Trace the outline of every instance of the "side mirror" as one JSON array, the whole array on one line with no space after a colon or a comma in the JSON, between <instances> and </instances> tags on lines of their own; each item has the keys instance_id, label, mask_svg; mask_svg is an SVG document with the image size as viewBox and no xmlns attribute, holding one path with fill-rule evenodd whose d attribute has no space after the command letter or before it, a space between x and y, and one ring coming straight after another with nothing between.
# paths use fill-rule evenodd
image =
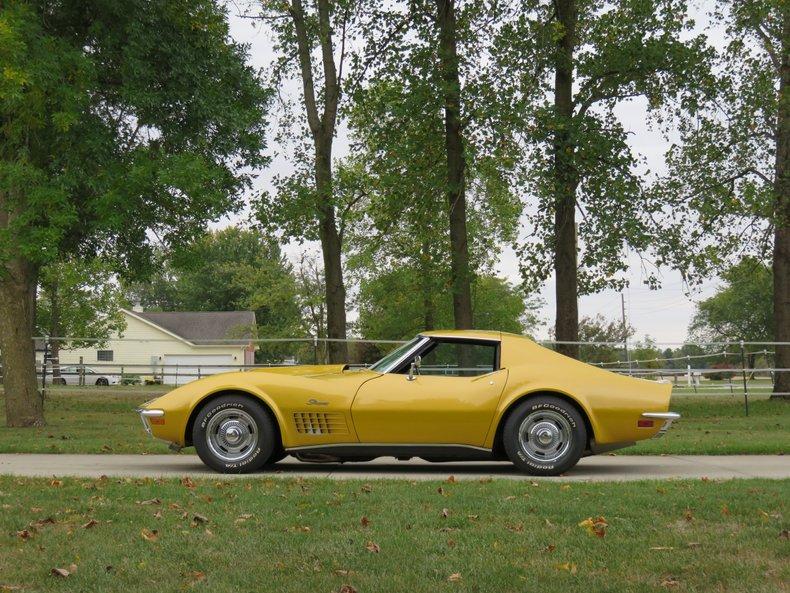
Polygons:
<instances>
[{"instance_id":1,"label":"side mirror","mask_svg":"<svg viewBox=\"0 0 790 593\"><path fill-rule=\"evenodd\" d=\"M421 358L418 354L413 361L410 366L409 371L407 378L408 381L413 381L419 373L419 371L421 364Z\"/></svg>"}]
</instances>

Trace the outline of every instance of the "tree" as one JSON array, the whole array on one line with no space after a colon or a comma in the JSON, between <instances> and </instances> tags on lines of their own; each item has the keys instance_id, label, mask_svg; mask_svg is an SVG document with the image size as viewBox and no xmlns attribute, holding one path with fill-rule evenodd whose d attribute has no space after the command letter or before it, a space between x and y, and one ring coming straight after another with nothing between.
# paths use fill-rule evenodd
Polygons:
<instances>
[{"instance_id":1,"label":"tree","mask_svg":"<svg viewBox=\"0 0 790 593\"><path fill-rule=\"evenodd\" d=\"M580 348L579 359L591 363L608 363L625 362L625 356L624 347L627 339L635 334L634 328L630 326L624 328L623 323L616 320L609 320L598 314L592 317L583 317L579 324L579 341L587 343Z\"/></svg>"},{"instance_id":2,"label":"tree","mask_svg":"<svg viewBox=\"0 0 790 593\"><path fill-rule=\"evenodd\" d=\"M694 262L710 262L719 268L746 253L772 262L773 282L772 302L773 338L777 341L775 363L778 368L790 368L790 267L790 4L779 0L718 1L711 17L726 31L727 43L717 62L717 93L704 103L689 105L680 121L680 140L674 144L668 155L669 174L662 180L661 189L666 203L695 225L689 225L685 239ZM778 373L773 389L777 398L790 398L790 373Z\"/></svg>"},{"instance_id":3,"label":"tree","mask_svg":"<svg viewBox=\"0 0 790 593\"><path fill-rule=\"evenodd\" d=\"M358 331L364 338L394 340L409 339L425 329L423 293L419 290L420 284L419 272L401 266L363 281L360 287ZM538 322L535 312L535 302L526 299L522 293L506 281L494 276L478 276L472 288L474 327L507 331L520 334L533 330ZM447 327L454 317L451 291L434 291L430 294L437 327Z\"/></svg>"},{"instance_id":4,"label":"tree","mask_svg":"<svg viewBox=\"0 0 790 593\"><path fill-rule=\"evenodd\" d=\"M475 321L471 300L477 275L489 275L502 244L515 240L521 204L514 188L514 168L519 159L508 123L498 116L499 103L486 70L491 37L485 33L495 28L507 14L483 2L460 3L424 1L412 3L397 3L382 15L384 30L396 30L400 23L409 22L409 38L389 45L386 52L378 52L379 34L368 36L366 54L378 56L368 65L369 79L355 91L348 119L354 150L353 157L344 165L352 180L346 202L356 201L356 216L348 228L349 266L353 273L361 273L372 264L377 272L409 267L421 283L423 328L432 328L439 322L432 293L445 290L453 295L453 326L463 328Z\"/></svg>"},{"instance_id":5,"label":"tree","mask_svg":"<svg viewBox=\"0 0 790 593\"><path fill-rule=\"evenodd\" d=\"M298 73L302 88L302 110L312 147L312 156L302 146L295 152L301 165L310 160L310 175L303 170L282 182L278 198L264 195L258 211L263 223L274 224L291 218L285 233L302 239L316 233L322 248L328 337L333 340L328 345L330 362L345 362L348 356L346 337L346 293L342 262L342 236L338 229L337 204L334 193L333 148L341 99L344 89L344 69L354 41L350 38L358 17L359 3L355 0L331 1L318 0L307 10L301 0L279 1L263 0L261 18L268 22L275 36L280 59L276 71L277 84L290 74ZM292 117L286 117L286 126L294 123ZM298 220L308 224L292 224ZM320 84L316 86L316 80L320 75Z\"/></svg>"},{"instance_id":6,"label":"tree","mask_svg":"<svg viewBox=\"0 0 790 593\"><path fill-rule=\"evenodd\" d=\"M123 301L123 294L114 277L111 267L99 259L84 260L72 259L49 264L40 270L38 298L36 304L36 335L50 337L49 349L53 362L52 366L53 378L60 378L59 352L63 348L67 349L91 345L97 348L114 333L120 333L126 326L120 311ZM77 340L63 341L63 337L89 338L93 341Z\"/></svg>"},{"instance_id":7,"label":"tree","mask_svg":"<svg viewBox=\"0 0 790 593\"><path fill-rule=\"evenodd\" d=\"M640 100L655 118L678 103L693 102L707 87L707 62L710 55L703 36L688 33L692 25L683 0L626 0L615 3L599 1L561 0L546 2L536 0L522 3L521 15L499 31L496 56L501 80L514 80L526 114L519 126L531 151L532 181L537 203L529 217L531 234L520 250L525 283L534 288L554 273L556 282L556 340L571 342L579 341L578 296L608 288L622 288L625 284L626 250L636 250L645 260L655 256L655 264L673 263L668 256L678 244L660 249L655 243L675 236L656 231L656 220L661 218L663 204L649 192L639 168L643 163L628 142L628 132L615 110L626 102ZM578 358L579 346L568 343L557 348L564 354ZM659 277L648 266L647 283L656 287ZM538 88L548 97L532 100Z\"/></svg>"},{"instance_id":8,"label":"tree","mask_svg":"<svg viewBox=\"0 0 790 593\"><path fill-rule=\"evenodd\" d=\"M771 269L755 257L744 257L738 264L729 268L722 273L723 286L718 289L715 295L698 303L696 311L689 328L691 339L697 341L743 341L765 342L773 340L773 308L772 304L773 282Z\"/></svg>"},{"instance_id":9,"label":"tree","mask_svg":"<svg viewBox=\"0 0 790 593\"><path fill-rule=\"evenodd\" d=\"M245 64L245 48L229 41L225 12L211 0L135 0L120 3L68 0L59 3L11 0L0 7L0 62L4 74L0 82L0 119L3 123L0 144L0 349L3 357L6 416L8 426L43 425L43 403L36 385L32 336L36 287L41 266L75 254L89 256L99 253L125 274L144 273L152 249L148 238L157 237L164 244L177 245L193 237L205 223L236 207L240 193L249 183L249 167L261 166L265 108L270 94L261 85L255 72Z\"/></svg>"},{"instance_id":10,"label":"tree","mask_svg":"<svg viewBox=\"0 0 790 593\"><path fill-rule=\"evenodd\" d=\"M209 232L176 252L160 254L160 260L163 265L154 280L132 285L128 290L128 298L146 307L163 310L216 311L251 310L255 312L258 338L286 338L303 336L305 330L298 301L298 285L292 267L281 253L277 240L256 230L232 226L221 230ZM257 354L259 359L268 361L281 358L293 344L262 344Z\"/></svg>"}]
</instances>

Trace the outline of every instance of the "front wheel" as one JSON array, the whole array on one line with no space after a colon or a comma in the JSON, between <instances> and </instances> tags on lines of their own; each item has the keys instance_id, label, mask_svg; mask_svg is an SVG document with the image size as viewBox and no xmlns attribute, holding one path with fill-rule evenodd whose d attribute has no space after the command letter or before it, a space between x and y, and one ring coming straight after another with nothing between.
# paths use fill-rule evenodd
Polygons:
<instances>
[{"instance_id":1,"label":"front wheel","mask_svg":"<svg viewBox=\"0 0 790 593\"><path fill-rule=\"evenodd\" d=\"M192 441L201 460L208 466L216 471L224 473L244 473L254 471L260 468L270 460L279 445L279 441L275 424L262 405L245 396L223 396L211 401L202 408L195 419L192 434Z\"/></svg>"},{"instance_id":2,"label":"front wheel","mask_svg":"<svg viewBox=\"0 0 790 593\"><path fill-rule=\"evenodd\" d=\"M567 471L576 465L584 450L587 439L587 432L583 418L575 406L560 398L548 396L533 397L518 406L508 418L503 431L504 448L510 460L521 470L532 475L545 476L555 476Z\"/></svg>"}]
</instances>

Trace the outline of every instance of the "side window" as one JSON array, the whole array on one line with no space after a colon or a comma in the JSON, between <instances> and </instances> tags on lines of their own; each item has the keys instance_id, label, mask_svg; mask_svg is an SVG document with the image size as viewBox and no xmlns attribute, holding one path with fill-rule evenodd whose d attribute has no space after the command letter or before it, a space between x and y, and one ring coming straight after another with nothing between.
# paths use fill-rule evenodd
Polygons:
<instances>
[{"instance_id":1,"label":"side window","mask_svg":"<svg viewBox=\"0 0 790 593\"><path fill-rule=\"evenodd\" d=\"M419 373L423 375L431 375L465 377L470 377L485 374L496 370L497 358L497 343L437 341L421 356L421 367Z\"/></svg>"}]
</instances>

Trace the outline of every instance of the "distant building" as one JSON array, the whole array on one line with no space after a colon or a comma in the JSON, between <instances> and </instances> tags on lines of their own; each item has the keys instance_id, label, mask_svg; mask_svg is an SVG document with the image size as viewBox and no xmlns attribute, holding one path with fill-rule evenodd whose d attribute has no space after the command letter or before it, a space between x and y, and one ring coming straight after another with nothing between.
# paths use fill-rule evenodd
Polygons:
<instances>
[{"instance_id":1,"label":"distant building","mask_svg":"<svg viewBox=\"0 0 790 593\"><path fill-rule=\"evenodd\" d=\"M203 312L148 312L123 310L127 328L119 335L113 335L101 346L69 349L62 347L59 357L60 368L81 363L102 375L126 373L154 377L166 384L182 384L206 375L233 370L237 366L254 364L256 321L253 311ZM36 355L39 365L43 357L43 347L37 342Z\"/></svg>"}]
</instances>

